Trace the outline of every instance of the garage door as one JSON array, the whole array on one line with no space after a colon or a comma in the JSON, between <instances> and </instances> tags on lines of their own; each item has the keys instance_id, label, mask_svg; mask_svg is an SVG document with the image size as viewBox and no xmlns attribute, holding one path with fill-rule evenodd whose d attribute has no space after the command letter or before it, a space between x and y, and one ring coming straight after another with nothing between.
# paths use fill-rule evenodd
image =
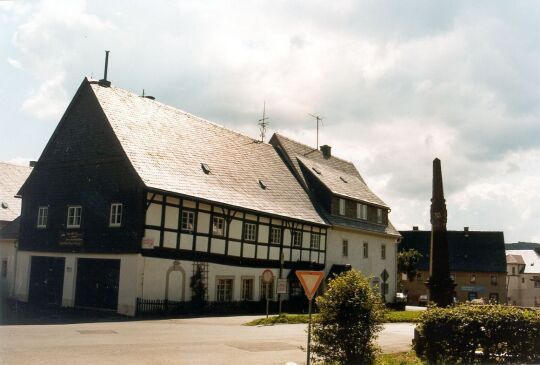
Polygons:
<instances>
[{"instance_id":1,"label":"garage door","mask_svg":"<svg viewBox=\"0 0 540 365\"><path fill-rule=\"evenodd\" d=\"M64 275L65 258L52 257L32 256L31 261L31 269L29 289L29 302L33 304L61 306L62 302L62 298Z\"/></svg>"},{"instance_id":2,"label":"garage door","mask_svg":"<svg viewBox=\"0 0 540 365\"><path fill-rule=\"evenodd\" d=\"M116 310L118 301L119 278L120 266L120 260L106 259L80 259L77 260L77 270L76 289L75 306Z\"/></svg>"}]
</instances>

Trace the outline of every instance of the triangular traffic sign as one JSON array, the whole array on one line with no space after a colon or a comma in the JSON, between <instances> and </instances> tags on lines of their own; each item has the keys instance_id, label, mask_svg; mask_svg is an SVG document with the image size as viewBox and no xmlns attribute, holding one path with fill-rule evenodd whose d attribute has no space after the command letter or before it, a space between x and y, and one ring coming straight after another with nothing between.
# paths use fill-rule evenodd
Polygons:
<instances>
[{"instance_id":1,"label":"triangular traffic sign","mask_svg":"<svg viewBox=\"0 0 540 365\"><path fill-rule=\"evenodd\" d=\"M298 278L304 289L304 291L308 299L311 300L316 292L324 276L324 272L320 271L296 271L296 275Z\"/></svg>"}]
</instances>

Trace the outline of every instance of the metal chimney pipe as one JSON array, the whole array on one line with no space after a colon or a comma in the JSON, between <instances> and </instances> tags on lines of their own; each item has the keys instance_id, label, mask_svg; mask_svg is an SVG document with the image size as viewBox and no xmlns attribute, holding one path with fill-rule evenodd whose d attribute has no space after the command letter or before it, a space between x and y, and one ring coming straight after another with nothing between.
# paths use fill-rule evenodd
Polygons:
<instances>
[{"instance_id":1,"label":"metal chimney pipe","mask_svg":"<svg viewBox=\"0 0 540 365\"><path fill-rule=\"evenodd\" d=\"M104 81L107 81L108 64L109 52L111 51L107 50L105 51L106 53L105 63L104 74Z\"/></svg>"}]
</instances>

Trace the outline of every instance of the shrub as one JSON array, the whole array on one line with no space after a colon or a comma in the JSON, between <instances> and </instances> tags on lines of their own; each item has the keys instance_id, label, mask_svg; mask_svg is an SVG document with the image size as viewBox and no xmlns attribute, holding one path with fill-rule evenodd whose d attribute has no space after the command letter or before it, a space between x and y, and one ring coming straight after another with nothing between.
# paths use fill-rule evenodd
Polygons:
<instances>
[{"instance_id":1,"label":"shrub","mask_svg":"<svg viewBox=\"0 0 540 365\"><path fill-rule=\"evenodd\" d=\"M331 280L324 295L317 297L317 304L320 312L313 324L313 339L312 352L315 357L319 357L328 362L336 362L342 364L360 364L373 363L376 351L374 340L377 334L382 328L385 313L384 306L381 301L380 294L372 289L368 280L359 272L355 270L350 270Z\"/></svg>"},{"instance_id":2,"label":"shrub","mask_svg":"<svg viewBox=\"0 0 540 365\"><path fill-rule=\"evenodd\" d=\"M477 305L463 304L443 309L432 307L421 315L419 324L416 329L413 344L415 350L418 355L430 363L536 363L540 361L540 311L524 309L499 305Z\"/></svg>"}]
</instances>

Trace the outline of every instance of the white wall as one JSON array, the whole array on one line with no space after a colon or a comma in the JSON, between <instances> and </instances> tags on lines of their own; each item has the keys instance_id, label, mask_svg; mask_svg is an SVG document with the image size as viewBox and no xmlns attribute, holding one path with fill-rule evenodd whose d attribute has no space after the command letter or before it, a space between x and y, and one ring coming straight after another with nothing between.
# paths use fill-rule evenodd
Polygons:
<instances>
[{"instance_id":1,"label":"white wall","mask_svg":"<svg viewBox=\"0 0 540 365\"><path fill-rule=\"evenodd\" d=\"M0 240L0 262L7 259L7 273L6 277L0 277L0 299L3 298L9 297L13 295L14 283L15 275L14 277L15 257L15 253L16 251L15 246L16 240Z\"/></svg>"}]
</instances>

